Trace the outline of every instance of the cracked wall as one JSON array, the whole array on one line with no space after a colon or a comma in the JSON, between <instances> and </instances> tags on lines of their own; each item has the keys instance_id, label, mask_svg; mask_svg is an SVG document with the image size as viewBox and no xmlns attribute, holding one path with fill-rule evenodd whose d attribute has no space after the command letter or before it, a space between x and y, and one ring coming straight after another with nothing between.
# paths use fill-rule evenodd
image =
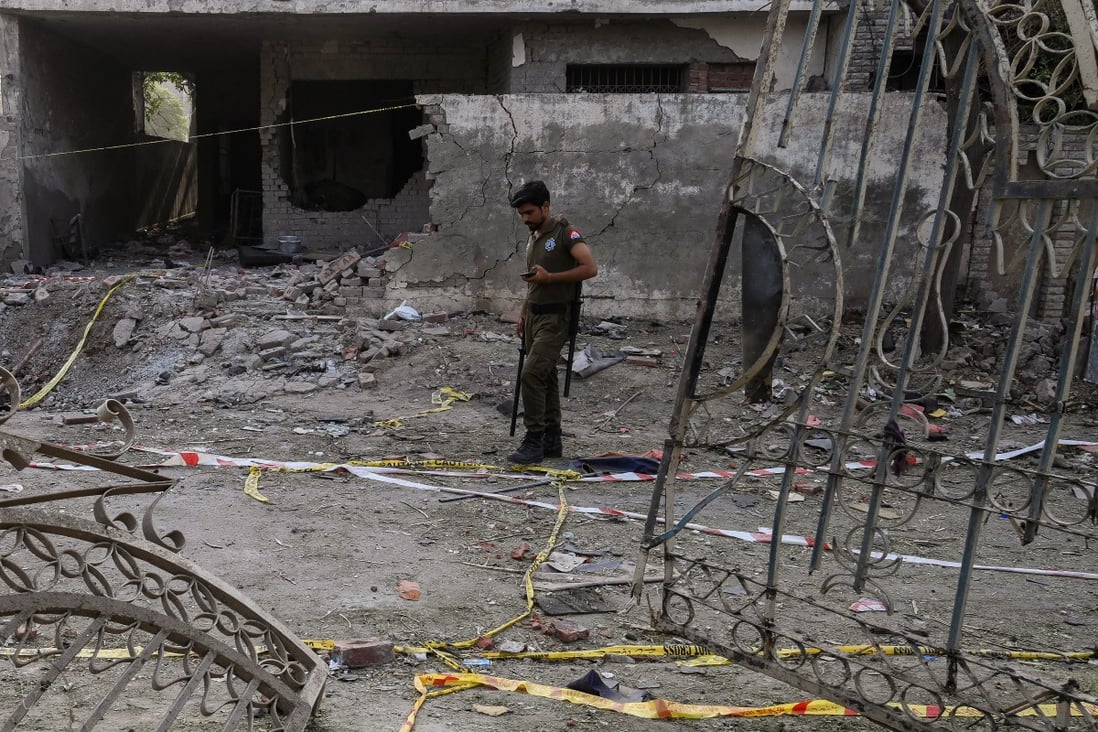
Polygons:
<instances>
[{"instance_id":1,"label":"cracked wall","mask_svg":"<svg viewBox=\"0 0 1098 732\"><path fill-rule=\"evenodd\" d=\"M439 231L416 243L411 256L392 276L387 297L395 303L406 299L420 309L488 308L501 311L516 307L525 289L519 278L527 232L507 204L509 191L527 179L544 178L553 193L553 211L565 214L585 234L600 264L600 276L585 287L589 317L622 316L685 319L693 315L747 95L544 95L436 96L419 99L433 119L447 124L428 136L428 178L432 179L430 214ZM842 257L846 295L853 306L867 298L912 97L895 93L886 97L881 151L870 172L870 209L863 218L860 241ZM937 202L945 124L943 110L932 108L922 124L918 161L909 190L898 258L902 272L915 255L914 221ZM847 211L869 99L867 95L849 95L839 112L838 129L858 132L839 137L832 155L832 175L839 180L835 211ZM784 109L784 97L775 96L761 125L763 158L802 181L810 180L819 152L818 141L777 149L776 139ZM820 130L826 114L828 95L806 95L794 122L799 130ZM738 315L738 289L731 277L724 292L724 317Z\"/></svg>"},{"instance_id":2,"label":"cracked wall","mask_svg":"<svg viewBox=\"0 0 1098 732\"><path fill-rule=\"evenodd\" d=\"M557 21L551 24L525 23L513 27L513 37L522 39L521 44L515 43L516 51L508 88L512 93L556 93L566 91L566 69L569 64L723 64L756 61L766 26L766 14L741 14L725 20L709 18L637 21L626 20L588 19L568 23ZM794 77L806 24L805 14L791 14L788 20L782 60L777 71L776 89L789 89ZM809 75L823 74L826 43L818 43L810 62ZM823 20L820 32L821 40L830 33L830 15ZM522 55L521 64L517 58L520 49Z\"/></svg>"}]
</instances>

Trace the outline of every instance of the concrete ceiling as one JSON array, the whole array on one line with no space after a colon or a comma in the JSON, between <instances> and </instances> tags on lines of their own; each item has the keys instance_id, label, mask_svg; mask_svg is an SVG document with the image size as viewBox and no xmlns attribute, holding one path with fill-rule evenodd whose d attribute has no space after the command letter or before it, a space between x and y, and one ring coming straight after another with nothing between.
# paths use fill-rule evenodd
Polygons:
<instances>
[{"instance_id":1,"label":"concrete ceiling","mask_svg":"<svg viewBox=\"0 0 1098 732\"><path fill-rule=\"evenodd\" d=\"M441 34L487 43L498 33L510 27L512 21L507 19L466 16L433 17L365 14L332 16L272 15L250 15L246 16L94 13L20 13L60 36L101 51L132 70L196 72L208 72L232 66L257 66L260 43L264 40L367 40L371 37L398 35L408 38L410 43L429 43Z\"/></svg>"}]
</instances>

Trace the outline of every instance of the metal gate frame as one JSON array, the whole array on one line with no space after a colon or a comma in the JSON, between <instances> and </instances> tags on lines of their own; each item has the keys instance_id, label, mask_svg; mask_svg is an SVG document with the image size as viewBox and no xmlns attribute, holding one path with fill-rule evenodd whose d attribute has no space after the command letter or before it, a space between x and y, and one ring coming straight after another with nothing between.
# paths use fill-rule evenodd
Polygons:
<instances>
[{"instance_id":1,"label":"metal gate frame","mask_svg":"<svg viewBox=\"0 0 1098 732\"><path fill-rule=\"evenodd\" d=\"M98 410L101 420L121 422L124 434L121 449L77 450L0 430L0 457L18 469L29 467L36 454L97 470L119 482L89 487L64 487L47 493L0 499L0 638L9 641L5 656L18 668L38 663L42 668L38 681L0 721L0 728L12 731L44 711L35 708L65 673L79 666L93 676L102 676L105 689L93 707L83 710L82 729L104 728L118 722L107 717L114 706L128 697L165 695L154 728L163 731L194 716L216 718L223 730L252 729L261 717L266 728L288 732L303 731L320 703L327 677L326 662L286 627L230 585L178 555L186 543L182 532L158 530L153 512L176 481L115 461L134 441L134 422L121 402L109 400ZM7 411L0 411L0 425L9 419L21 405L18 381L0 367L0 397L7 397ZM91 521L56 508L91 498ZM128 510L111 510L115 502L125 504Z\"/></svg>"},{"instance_id":2,"label":"metal gate frame","mask_svg":"<svg viewBox=\"0 0 1098 732\"><path fill-rule=\"evenodd\" d=\"M665 574L655 619L658 628L703 644L742 665L849 707L889 729L930 730L946 725L969 728L1097 729L1095 698L1081 691L1073 678L1047 677L1009 662L1011 654L966 649L966 620L977 614L969 605L983 527L990 516L1004 516L1024 547L1041 531L1098 540L1098 484L1093 476L1068 475L1054 468L1095 261L1098 226L1098 157L1088 136L1098 138L1098 115L1064 103L1074 95L1093 103L1098 90L1098 24L1093 6L1078 0L930 0L925 5L891 0L849 210L838 210L830 157L838 132L833 123L844 89L862 7L856 0L849 7L831 87L829 114L821 130L795 126L824 2L814 2L777 144L806 135L821 149L813 179L801 181L762 160L759 123L771 89L791 0L774 1L718 224L645 527L637 576L641 578L650 552L661 548ZM933 394L949 341L936 353L920 355L918 334L925 319L942 317L936 289L967 211L950 211L952 193L961 186L991 192L989 231L1002 270L1009 232L1021 228L1029 233L1013 323L996 388L973 395L991 404L981 453L972 457L927 440L926 422L903 408L908 391ZM797 313L793 276L822 264L833 267L835 294L817 368L795 401L745 429L737 476L679 515L675 474L695 418L712 402L764 379ZM878 134L892 53L905 25L922 51L921 66L857 353L852 364L839 363L834 350L842 318L842 255L868 245L860 236L870 167L880 150ZM1005 467L997 458L1026 325L1042 270L1054 276L1074 267L1076 283L1043 450L1036 470ZM895 617L899 564L890 530L928 509L955 512L966 525L947 633L936 642L913 632ZM772 520L765 579L743 569L685 555L674 539L700 512L743 482L750 468L776 464L785 468ZM915 144L935 70L951 84L955 111L937 208L923 213L921 252L901 300L886 311L886 287L905 275L897 269L897 248ZM699 394L699 381L725 272L737 234L744 252L777 251L782 268L770 276L782 292L775 305L744 296L744 371L730 386ZM825 573L815 595L800 590L807 577L792 568L784 533L788 499L798 470L819 471L827 475L807 574ZM827 373L845 381L846 397L840 416L822 425L809 420L815 389ZM1019 165L1024 112L1038 129L1037 162L1045 178L1023 181ZM844 590L878 597L890 611L884 620L866 620L835 600ZM833 618L863 641L847 646L821 644L808 630L819 617ZM865 515L844 515L846 532L831 540L845 497L854 489L868 496ZM906 336L894 359L883 346L884 336L907 316ZM1065 261L1057 263L1051 240L1063 231L1073 232L1075 246ZM747 316L752 307L772 308L772 323L751 331ZM887 399L862 409L858 397L870 388ZM1056 31L1048 13L1065 15L1071 32ZM893 499L907 507L898 519L881 509ZM1069 134L1088 139L1080 152L1063 143ZM1041 60L1052 60L1052 75L1040 79ZM991 99L981 97L978 81L987 79ZM845 223L844 237L831 230L833 219ZM823 458L806 445L830 446ZM899 639L886 647L881 636Z\"/></svg>"}]
</instances>

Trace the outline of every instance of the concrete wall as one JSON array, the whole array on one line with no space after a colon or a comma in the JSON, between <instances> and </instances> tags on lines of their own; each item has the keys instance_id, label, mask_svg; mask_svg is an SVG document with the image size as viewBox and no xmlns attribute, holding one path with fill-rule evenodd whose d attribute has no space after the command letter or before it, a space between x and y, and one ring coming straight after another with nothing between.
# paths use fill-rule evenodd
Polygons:
<instances>
[{"instance_id":1,"label":"concrete wall","mask_svg":"<svg viewBox=\"0 0 1098 732\"><path fill-rule=\"evenodd\" d=\"M521 38L522 63L512 68L509 89L512 93L533 92L564 93L567 64L667 64L757 62L766 23L766 14L757 13L729 18L680 18L648 21L589 19L565 23L556 20L551 24L528 23L515 26L514 34ZM788 18L782 61L777 69L776 90L791 88L799 58L807 19L802 13ZM809 70L810 75L823 74L830 20L824 18Z\"/></svg>"},{"instance_id":2,"label":"concrete wall","mask_svg":"<svg viewBox=\"0 0 1098 732\"><path fill-rule=\"evenodd\" d=\"M10 262L24 257L24 199L22 189L22 164L16 160L20 153L20 117L17 113L22 104L22 86L23 82L19 49L19 23L15 16L0 14L0 159L0 202L4 202L0 209L0 272L7 273Z\"/></svg>"},{"instance_id":3,"label":"concrete wall","mask_svg":"<svg viewBox=\"0 0 1098 732\"><path fill-rule=\"evenodd\" d=\"M116 145L133 142L134 116L130 71L115 64L110 58L49 32L35 21L23 20L20 24L20 35L22 106L12 112L20 117L24 155L35 155ZM93 246L130 234L134 219L134 158L132 150L107 150L95 152L25 160L23 174L27 238L30 261L44 265L54 261L54 223L66 226L72 215L82 214L85 239Z\"/></svg>"},{"instance_id":4,"label":"concrete wall","mask_svg":"<svg viewBox=\"0 0 1098 732\"><path fill-rule=\"evenodd\" d=\"M600 264L600 276L586 287L588 315L692 318L747 95L585 95L444 96L420 99L434 119L446 118L446 132L428 135L431 217L440 231L416 243L390 280L388 298L396 302L406 299L422 309L478 306L504 310L517 304L524 288L519 278L527 233L506 203L509 191L526 179L544 178L554 192L554 211L565 214L586 235ZM910 105L911 96L895 93L887 98L880 155L870 172L871 194L859 241L842 256L847 296L856 304L868 294ZM794 145L779 150L774 142L784 110L784 96L778 95L767 110L759 149L777 166L806 181L815 166L828 95L807 95L795 121ZM914 218L936 204L945 121L941 110L930 109L920 128L918 162L909 193L903 235L910 242ZM839 181L835 219L848 218L850 181L854 180L868 97L850 94L840 112L837 129L853 131L837 141L829 175ZM902 271L916 251L903 246L897 260ZM724 317L735 317L739 308L724 309ZM890 285L898 292L905 282L902 277ZM727 297L733 303L738 289L729 287ZM568 115L558 112L567 101Z\"/></svg>"}]
</instances>

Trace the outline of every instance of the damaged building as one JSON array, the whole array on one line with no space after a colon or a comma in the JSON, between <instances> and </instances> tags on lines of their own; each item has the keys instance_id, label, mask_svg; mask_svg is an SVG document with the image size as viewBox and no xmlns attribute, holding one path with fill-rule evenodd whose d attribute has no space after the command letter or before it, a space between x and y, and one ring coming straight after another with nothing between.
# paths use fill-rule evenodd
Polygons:
<instances>
[{"instance_id":1,"label":"damaged building","mask_svg":"<svg viewBox=\"0 0 1098 732\"><path fill-rule=\"evenodd\" d=\"M408 299L427 309L505 308L522 290L518 274L526 233L506 205L509 191L524 180L544 178L554 191L554 206L579 226L599 256L601 275L587 291L591 314L690 318L764 36L767 4L751 0L655 2L592 0L532 9L525 3L383 1L364 5L266 0L246 6L225 0L196 3L12 0L0 14L3 110L0 120L0 264L23 260L42 266L130 237L135 229L192 216L214 244L276 244L280 237L299 237L306 250L376 252L410 242L393 264L384 295L358 305L375 310ZM858 168L876 51L842 78L860 79L835 100L829 89L848 6L825 2L812 57L798 75L800 49L812 4L798 1L792 5L768 111L760 128L768 163L819 190L829 185L833 222L841 222ZM164 70L187 78L194 104L189 142L151 137L144 127L140 88L145 74ZM864 300L889 201L890 169L871 169L867 208L880 213L863 219L843 261L847 302ZM944 103L927 110L902 230L910 242L919 216L937 204L946 125ZM780 141L786 93L795 83L807 92L794 124L846 128L820 176L818 146ZM905 136L911 79L896 73L881 121L897 157ZM879 33L867 22L856 30L870 46ZM821 279L817 284L824 297L835 283Z\"/></svg>"}]
</instances>

